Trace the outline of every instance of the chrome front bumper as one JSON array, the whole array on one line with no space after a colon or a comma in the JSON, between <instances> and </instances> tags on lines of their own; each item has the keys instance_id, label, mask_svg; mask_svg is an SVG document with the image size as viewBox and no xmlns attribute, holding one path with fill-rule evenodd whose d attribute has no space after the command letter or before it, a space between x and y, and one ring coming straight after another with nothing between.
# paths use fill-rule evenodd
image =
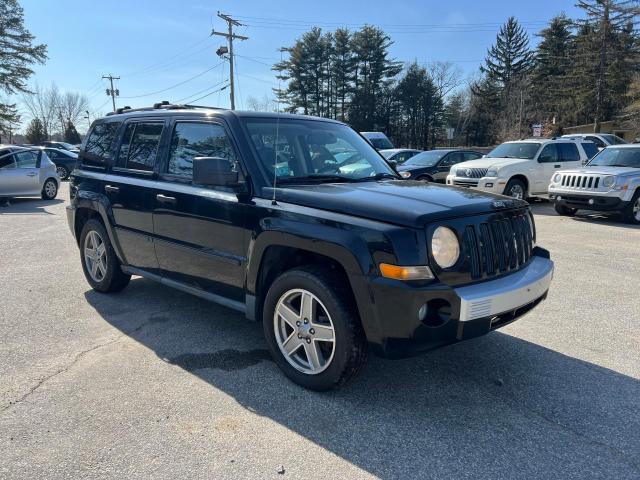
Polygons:
<instances>
[{"instance_id":1,"label":"chrome front bumper","mask_svg":"<svg viewBox=\"0 0 640 480\"><path fill-rule=\"evenodd\" d=\"M553 261L542 257L534 256L527 267L514 273L498 279L464 287L456 288L455 291L461 300L459 321L468 321L500 314L515 310L520 307L528 304L543 296L548 290L553 277L554 267Z\"/></svg>"}]
</instances>

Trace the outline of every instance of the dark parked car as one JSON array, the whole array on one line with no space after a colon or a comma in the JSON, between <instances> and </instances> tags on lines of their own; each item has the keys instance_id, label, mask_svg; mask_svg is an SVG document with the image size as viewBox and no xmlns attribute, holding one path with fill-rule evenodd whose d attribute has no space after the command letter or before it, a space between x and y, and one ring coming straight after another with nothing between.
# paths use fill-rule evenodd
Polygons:
<instances>
[{"instance_id":1,"label":"dark parked car","mask_svg":"<svg viewBox=\"0 0 640 480\"><path fill-rule=\"evenodd\" d=\"M69 151L55 148L41 147L47 154L49 158L56 166L57 173L61 180L66 180L75 167L78 156L76 153Z\"/></svg>"},{"instance_id":2,"label":"dark parked car","mask_svg":"<svg viewBox=\"0 0 640 480\"><path fill-rule=\"evenodd\" d=\"M347 382L361 370L370 350L394 358L485 334L522 316L546 297L554 269L548 252L535 244L535 224L527 202L470 190L402 180L365 139L341 122L313 117L162 104L146 109L122 109L93 123L71 179L68 222L80 250L80 260L88 283L99 292L115 292L126 287L132 275L139 275L237 310L250 319L262 322L266 343L276 363L291 380L309 389L324 390Z\"/></svg>"},{"instance_id":3,"label":"dark parked car","mask_svg":"<svg viewBox=\"0 0 640 480\"><path fill-rule=\"evenodd\" d=\"M411 149L388 149L384 150L379 150L379 153L386 159L390 162L394 162L398 165L402 164L412 157L421 152L421 150Z\"/></svg>"},{"instance_id":4,"label":"dark parked car","mask_svg":"<svg viewBox=\"0 0 640 480\"><path fill-rule=\"evenodd\" d=\"M45 141L40 144L40 146L59 149L74 152L78 152L79 150L77 146L66 142L56 141Z\"/></svg>"},{"instance_id":5,"label":"dark parked car","mask_svg":"<svg viewBox=\"0 0 640 480\"><path fill-rule=\"evenodd\" d=\"M461 162L480 158L484 155L479 152L471 150L449 150L441 149L422 152L412 157L397 168L402 178L433 182L434 181L444 183L451 167L452 166Z\"/></svg>"}]
</instances>

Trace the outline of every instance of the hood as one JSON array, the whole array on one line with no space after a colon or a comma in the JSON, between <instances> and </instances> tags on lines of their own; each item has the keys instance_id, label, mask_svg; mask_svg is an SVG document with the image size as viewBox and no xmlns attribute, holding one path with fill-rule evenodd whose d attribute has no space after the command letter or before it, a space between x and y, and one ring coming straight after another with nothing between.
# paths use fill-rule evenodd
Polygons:
<instances>
[{"instance_id":1,"label":"hood","mask_svg":"<svg viewBox=\"0 0 640 480\"><path fill-rule=\"evenodd\" d=\"M443 219L492 212L502 209L527 206L526 202L470 189L406 180L394 180L362 183L340 183L293 186L277 188L276 197L279 201L346 214L383 222L417 228L421 228L428 223ZM264 190L266 198L271 198L273 190L269 188Z\"/></svg>"},{"instance_id":2,"label":"hood","mask_svg":"<svg viewBox=\"0 0 640 480\"><path fill-rule=\"evenodd\" d=\"M462 162L457 164L452 167L459 168L463 167L470 168L481 168L500 167L508 165L512 165L529 162L532 162L532 160L512 158L503 158L499 157L493 158L484 157L479 159Z\"/></svg>"},{"instance_id":3,"label":"hood","mask_svg":"<svg viewBox=\"0 0 640 480\"><path fill-rule=\"evenodd\" d=\"M607 175L623 176L632 175L640 175L640 169L631 167L617 167L595 166L584 166L586 167L564 170L560 171L560 173L577 173Z\"/></svg>"}]
</instances>

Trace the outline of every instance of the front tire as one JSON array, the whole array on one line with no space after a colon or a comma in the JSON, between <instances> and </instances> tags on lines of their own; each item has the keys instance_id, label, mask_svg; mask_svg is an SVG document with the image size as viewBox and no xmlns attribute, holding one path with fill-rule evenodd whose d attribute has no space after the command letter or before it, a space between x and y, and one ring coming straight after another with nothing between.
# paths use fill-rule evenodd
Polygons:
<instances>
[{"instance_id":1,"label":"front tire","mask_svg":"<svg viewBox=\"0 0 640 480\"><path fill-rule=\"evenodd\" d=\"M640 224L640 188L635 193L630 203L623 212L624 220L628 223L637 225Z\"/></svg>"},{"instance_id":2,"label":"front tire","mask_svg":"<svg viewBox=\"0 0 640 480\"><path fill-rule=\"evenodd\" d=\"M527 199L527 193L525 184L520 180L516 179L512 179L508 181L503 194L510 197L523 200Z\"/></svg>"},{"instance_id":3,"label":"front tire","mask_svg":"<svg viewBox=\"0 0 640 480\"><path fill-rule=\"evenodd\" d=\"M95 219L91 219L84 225L80 238L80 254L83 271L88 282L94 290L105 293L120 291L128 285L131 276L122 272L120 263L111 244L107 233L103 225Z\"/></svg>"},{"instance_id":4,"label":"front tire","mask_svg":"<svg viewBox=\"0 0 640 480\"><path fill-rule=\"evenodd\" d=\"M56 167L56 171L61 180L67 180L70 174L69 170L64 166L63 165L59 165L57 166Z\"/></svg>"},{"instance_id":5,"label":"front tire","mask_svg":"<svg viewBox=\"0 0 640 480\"><path fill-rule=\"evenodd\" d=\"M58 187L57 183L54 179L50 178L44 182L43 187L41 193L41 198L44 200L54 200L57 195L58 191Z\"/></svg>"},{"instance_id":6,"label":"front tire","mask_svg":"<svg viewBox=\"0 0 640 480\"><path fill-rule=\"evenodd\" d=\"M349 288L341 278L329 269L316 266L307 266L285 272L274 281L266 296L263 311L263 328L268 347L275 362L288 378L307 389L323 391L345 384L357 375L366 362L368 351L366 339L350 297L346 292Z\"/></svg>"},{"instance_id":7,"label":"front tire","mask_svg":"<svg viewBox=\"0 0 640 480\"><path fill-rule=\"evenodd\" d=\"M572 217L573 216L577 213L577 209L567 207L558 203L554 203L554 208L557 213L562 216L568 216Z\"/></svg>"}]
</instances>

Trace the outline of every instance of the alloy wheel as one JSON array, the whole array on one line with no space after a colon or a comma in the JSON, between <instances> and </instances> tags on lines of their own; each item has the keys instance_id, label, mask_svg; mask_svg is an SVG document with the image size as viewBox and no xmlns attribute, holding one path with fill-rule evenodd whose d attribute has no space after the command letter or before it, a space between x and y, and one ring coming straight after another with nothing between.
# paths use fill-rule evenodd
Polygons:
<instances>
[{"instance_id":1,"label":"alloy wheel","mask_svg":"<svg viewBox=\"0 0 640 480\"><path fill-rule=\"evenodd\" d=\"M67 175L66 169L63 167L59 166L55 168L58 175L61 179L65 179Z\"/></svg>"},{"instance_id":2,"label":"alloy wheel","mask_svg":"<svg viewBox=\"0 0 640 480\"><path fill-rule=\"evenodd\" d=\"M55 182L51 180L50 180L45 183L44 188L46 194L48 198L53 198L56 196L57 192L57 188Z\"/></svg>"},{"instance_id":3,"label":"alloy wheel","mask_svg":"<svg viewBox=\"0 0 640 480\"><path fill-rule=\"evenodd\" d=\"M325 306L315 295L305 289L294 289L286 292L280 297L274 312L273 325L276 341L281 352L288 363L300 372L311 375L319 374L330 366L335 350L335 333L333 323Z\"/></svg>"},{"instance_id":4,"label":"alloy wheel","mask_svg":"<svg viewBox=\"0 0 640 480\"><path fill-rule=\"evenodd\" d=\"M633 215L636 221L640 222L640 196L636 201L633 207Z\"/></svg>"},{"instance_id":5,"label":"alloy wheel","mask_svg":"<svg viewBox=\"0 0 640 480\"><path fill-rule=\"evenodd\" d=\"M86 236L84 244L84 257L87 270L92 279L96 282L100 282L105 278L107 271L107 265L106 248L103 240L99 234L96 231L92 230Z\"/></svg>"},{"instance_id":6,"label":"alloy wheel","mask_svg":"<svg viewBox=\"0 0 640 480\"><path fill-rule=\"evenodd\" d=\"M524 197L524 190L521 185L515 184L517 185L512 185L512 186L509 191L509 196L510 196L517 199L523 199Z\"/></svg>"}]
</instances>

